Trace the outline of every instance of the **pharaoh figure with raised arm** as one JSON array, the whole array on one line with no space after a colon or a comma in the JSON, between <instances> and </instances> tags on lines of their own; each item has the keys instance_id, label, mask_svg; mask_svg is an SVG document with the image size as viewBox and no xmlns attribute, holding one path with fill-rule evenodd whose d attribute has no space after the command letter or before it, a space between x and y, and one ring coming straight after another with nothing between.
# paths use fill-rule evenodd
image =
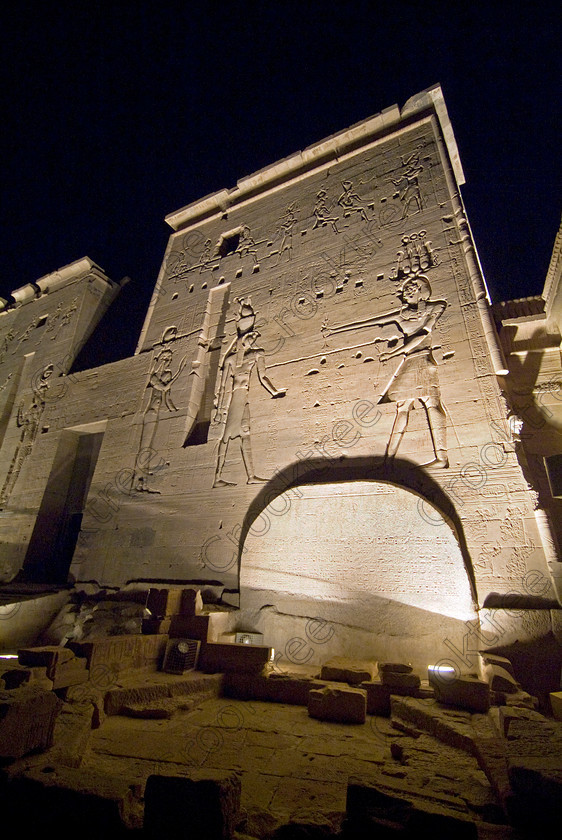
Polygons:
<instances>
[{"instance_id":1,"label":"pharaoh figure with raised arm","mask_svg":"<svg viewBox=\"0 0 562 840\"><path fill-rule=\"evenodd\" d=\"M250 422L249 395L252 372L256 369L259 382L270 394L273 398L283 397L287 389L276 389L267 375L264 350L255 344L260 334L254 328L256 316L250 299L238 299L239 309L236 326L237 334L228 348L221 362L219 374L220 378L219 387L215 399L215 423L225 423L220 439L213 487L224 486L234 486L235 482L227 481L221 478L229 445L232 440L239 439L248 485L267 481L255 475L250 440Z\"/></svg>"},{"instance_id":2,"label":"pharaoh figure with raised arm","mask_svg":"<svg viewBox=\"0 0 562 840\"><path fill-rule=\"evenodd\" d=\"M426 277L420 274L408 279L403 285L398 296L403 304L398 308L379 316L334 327L323 326L324 335L371 327L396 326L397 333L388 341L399 342L398 346L389 352L381 353L379 359L383 362L396 358L400 360L394 372L388 381L377 402L396 402L396 414L391 434L386 449L385 458L395 457L408 425L409 415L417 400L425 409L432 439L435 457L423 466L435 465L448 468L446 437L446 417L441 401L437 366L432 351L432 331L448 305L445 300L431 300L431 287Z\"/></svg>"}]
</instances>

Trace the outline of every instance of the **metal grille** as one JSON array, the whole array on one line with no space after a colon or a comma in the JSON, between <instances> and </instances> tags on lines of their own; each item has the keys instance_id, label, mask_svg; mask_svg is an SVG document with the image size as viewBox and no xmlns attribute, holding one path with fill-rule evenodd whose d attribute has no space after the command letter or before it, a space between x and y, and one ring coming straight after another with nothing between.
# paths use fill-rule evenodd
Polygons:
<instances>
[{"instance_id":1,"label":"metal grille","mask_svg":"<svg viewBox=\"0 0 562 840\"><path fill-rule=\"evenodd\" d=\"M196 666L199 652L200 644L199 640L185 639L170 639L167 644L163 667L163 671L174 674L182 674L187 671L194 670Z\"/></svg>"}]
</instances>

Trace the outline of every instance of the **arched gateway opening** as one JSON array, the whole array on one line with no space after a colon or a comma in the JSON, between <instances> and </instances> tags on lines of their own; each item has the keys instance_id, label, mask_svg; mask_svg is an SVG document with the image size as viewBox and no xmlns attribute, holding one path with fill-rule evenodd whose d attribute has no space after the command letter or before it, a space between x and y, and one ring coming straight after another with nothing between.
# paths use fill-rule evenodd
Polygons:
<instances>
[{"instance_id":1,"label":"arched gateway opening","mask_svg":"<svg viewBox=\"0 0 562 840\"><path fill-rule=\"evenodd\" d=\"M317 659L330 654L389 658L397 655L423 668L447 654L446 641L462 644L462 632L476 616L474 583L460 521L450 501L431 477L403 462L389 469L375 471L370 461L368 474L359 459L330 465L318 464L282 487L282 474L263 490L248 513L241 537L240 591L242 608L257 612L269 637L268 642L288 654L286 638L294 640L303 621L317 619L331 627L328 646L313 651Z\"/></svg>"}]
</instances>

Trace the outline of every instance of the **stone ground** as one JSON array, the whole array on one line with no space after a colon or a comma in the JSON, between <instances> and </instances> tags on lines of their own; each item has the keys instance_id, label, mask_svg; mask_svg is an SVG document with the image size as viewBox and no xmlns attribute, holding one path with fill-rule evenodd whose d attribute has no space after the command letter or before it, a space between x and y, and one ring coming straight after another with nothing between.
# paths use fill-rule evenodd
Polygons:
<instances>
[{"instance_id":1,"label":"stone ground","mask_svg":"<svg viewBox=\"0 0 562 840\"><path fill-rule=\"evenodd\" d=\"M392 696L392 717L367 716L365 724L332 723L310 718L305 707L272 702L232 699L221 696L222 676L192 672L181 677L158 673L112 677L104 672L104 680L77 685L62 693L66 698L56 723L54 745L42 754L29 755L4 767L0 789L1 810L51 810L43 821L49 827L69 822L80 831L87 813L99 824L122 826L142 838L145 784L149 775L201 777L237 773L241 780L241 812L235 840L269 840L280 827L290 824L314 827L314 832L285 835L306 838L337 838L345 816L347 785L351 777L386 794L409 801L418 809L473 823L481 840L538 837L532 823L525 834L508 827L504 809L513 799L507 772L509 764L521 765L518 773L541 787L552 785L544 806L556 800L561 780L562 727L534 712L503 709L506 714L515 715L507 742L502 736L501 709L493 708L486 715L445 707L431 699ZM436 838L460 835L450 829L432 832ZM524 810L537 801L535 794L520 800ZM91 836L108 840L115 835L95 829Z\"/></svg>"},{"instance_id":2,"label":"stone ground","mask_svg":"<svg viewBox=\"0 0 562 840\"><path fill-rule=\"evenodd\" d=\"M279 704L216 698L201 702L190 711L178 712L169 720L149 720L115 716L107 718L100 728L92 732L80 769L106 773L113 776L126 774L132 783L142 784L152 772L166 775L181 774L188 768L235 770L241 774L243 815L240 837L262 838L278 826L289 822L310 823L338 832L345 811L348 777L361 776L384 790L422 799L480 823L480 837L512 836L509 831L498 834L484 822L501 820L501 810L487 780L475 758L426 734L408 734L395 727L402 724L372 715L363 726L328 723L310 719L305 708Z\"/></svg>"}]
</instances>

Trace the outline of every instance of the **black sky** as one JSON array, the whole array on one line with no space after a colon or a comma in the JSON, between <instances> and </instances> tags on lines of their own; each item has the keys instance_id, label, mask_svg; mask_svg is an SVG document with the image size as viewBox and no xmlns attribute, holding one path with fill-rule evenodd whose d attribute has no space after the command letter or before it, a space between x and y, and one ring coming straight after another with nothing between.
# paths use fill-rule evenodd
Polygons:
<instances>
[{"instance_id":1,"label":"black sky","mask_svg":"<svg viewBox=\"0 0 562 840\"><path fill-rule=\"evenodd\" d=\"M293 3L85 2L5 3L0 12L2 58L1 133L2 202L0 220L0 295L88 254L115 280L131 276L105 331L127 356L133 351L169 235L163 216L215 190L234 186L237 179L394 104L403 105L410 96L439 81L442 85L467 179L463 195L492 299L498 300L540 293L560 219L560 14L557 4L507 4L404 2Z\"/></svg>"}]
</instances>

